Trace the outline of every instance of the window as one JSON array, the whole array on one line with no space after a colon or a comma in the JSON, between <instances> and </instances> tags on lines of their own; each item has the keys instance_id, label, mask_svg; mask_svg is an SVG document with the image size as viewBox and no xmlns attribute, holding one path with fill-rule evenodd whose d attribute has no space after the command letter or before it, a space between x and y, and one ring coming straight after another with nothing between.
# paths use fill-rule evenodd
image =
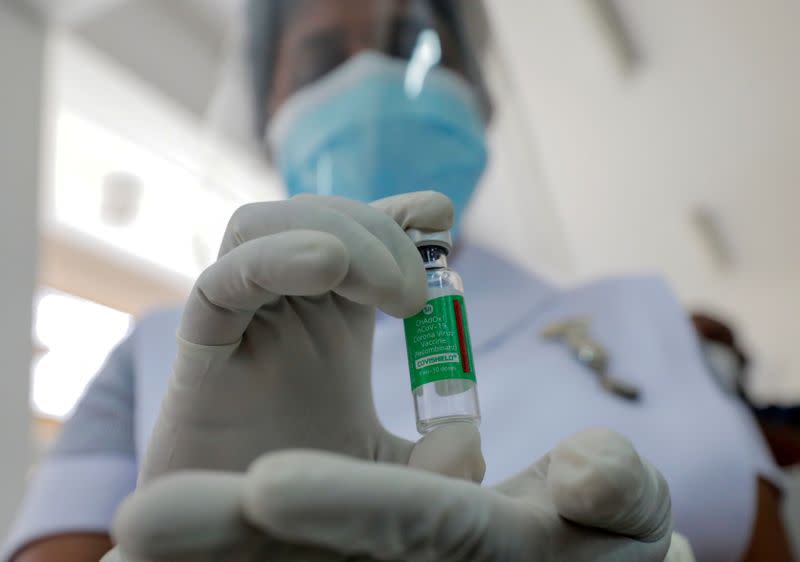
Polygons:
<instances>
[{"instance_id":1,"label":"window","mask_svg":"<svg viewBox=\"0 0 800 562\"><path fill-rule=\"evenodd\" d=\"M70 413L91 380L103 364L108 354L125 336L130 328L132 320L130 315L75 296L47 289L41 290L34 303L34 345L36 350L32 367L31 404L36 416L62 420Z\"/></svg>"}]
</instances>

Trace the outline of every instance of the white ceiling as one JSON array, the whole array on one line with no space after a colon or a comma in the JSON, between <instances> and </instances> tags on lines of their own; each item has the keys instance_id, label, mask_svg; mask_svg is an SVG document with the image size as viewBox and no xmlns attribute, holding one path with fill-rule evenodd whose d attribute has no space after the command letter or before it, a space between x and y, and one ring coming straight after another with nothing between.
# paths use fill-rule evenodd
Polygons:
<instances>
[{"instance_id":1,"label":"white ceiling","mask_svg":"<svg viewBox=\"0 0 800 562\"><path fill-rule=\"evenodd\" d=\"M58 25L70 28L107 55L152 84L197 115L203 114L218 84L219 65L222 58L229 23L239 15L244 0L17 0L25 1L48 19Z\"/></svg>"},{"instance_id":2,"label":"white ceiling","mask_svg":"<svg viewBox=\"0 0 800 562\"><path fill-rule=\"evenodd\" d=\"M220 7L226 4L195 0L118 0L108 9L77 24L76 29L85 39L171 96L197 114L203 113L218 81L218 64L222 54L225 18L220 16Z\"/></svg>"}]
</instances>

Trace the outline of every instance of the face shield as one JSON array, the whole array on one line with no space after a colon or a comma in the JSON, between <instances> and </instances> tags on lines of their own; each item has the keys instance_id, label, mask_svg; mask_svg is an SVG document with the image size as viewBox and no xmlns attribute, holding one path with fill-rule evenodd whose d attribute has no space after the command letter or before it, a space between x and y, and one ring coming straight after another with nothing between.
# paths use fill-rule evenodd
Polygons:
<instances>
[{"instance_id":1,"label":"face shield","mask_svg":"<svg viewBox=\"0 0 800 562\"><path fill-rule=\"evenodd\" d=\"M365 201L405 192L430 188L441 192L452 198L459 218L487 164L485 129L490 109L477 60L477 48L469 39L469 18L482 13L479 2L465 0L254 0L249 3L248 62L253 89L255 134L263 139L264 149L284 180L289 195L308 193L344 196Z\"/></svg>"}]
</instances>

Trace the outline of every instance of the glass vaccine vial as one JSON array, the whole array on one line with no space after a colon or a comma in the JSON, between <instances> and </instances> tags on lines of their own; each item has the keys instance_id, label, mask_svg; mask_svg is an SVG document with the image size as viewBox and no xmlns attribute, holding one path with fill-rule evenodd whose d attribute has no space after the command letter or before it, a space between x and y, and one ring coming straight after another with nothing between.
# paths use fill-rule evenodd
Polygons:
<instances>
[{"instance_id":1,"label":"glass vaccine vial","mask_svg":"<svg viewBox=\"0 0 800 562\"><path fill-rule=\"evenodd\" d=\"M453 247L450 232L426 232L408 228L408 234L419 250L426 270L428 293L427 303L420 312L404 320L405 336L418 431L423 434L442 424L454 422L467 422L479 425L480 415L475 372L461 277L447 265L447 257Z\"/></svg>"}]
</instances>

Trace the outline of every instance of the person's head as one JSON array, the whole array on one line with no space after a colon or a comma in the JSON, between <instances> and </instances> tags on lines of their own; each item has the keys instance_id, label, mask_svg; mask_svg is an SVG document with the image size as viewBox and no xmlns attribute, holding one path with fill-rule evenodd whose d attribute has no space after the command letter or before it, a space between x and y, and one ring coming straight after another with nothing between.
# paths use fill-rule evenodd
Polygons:
<instances>
[{"instance_id":1,"label":"person's head","mask_svg":"<svg viewBox=\"0 0 800 562\"><path fill-rule=\"evenodd\" d=\"M482 15L480 0L250 0L248 13L250 66L256 106L256 131L266 139L268 152L281 172L290 195L301 192L342 195L365 200L421 189L436 189L452 197L458 213L465 206L486 164L485 126L491 110L478 63L478 47L469 37L468 20Z\"/></svg>"}]
</instances>

